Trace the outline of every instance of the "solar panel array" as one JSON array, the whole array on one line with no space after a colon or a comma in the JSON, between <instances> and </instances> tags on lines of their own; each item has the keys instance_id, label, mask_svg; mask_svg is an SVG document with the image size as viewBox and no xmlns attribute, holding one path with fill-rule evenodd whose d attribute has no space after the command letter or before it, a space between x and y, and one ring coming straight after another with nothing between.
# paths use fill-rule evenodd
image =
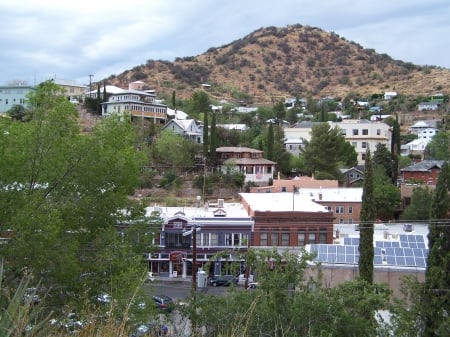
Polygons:
<instances>
[{"instance_id":1,"label":"solar panel array","mask_svg":"<svg viewBox=\"0 0 450 337\"><path fill-rule=\"evenodd\" d=\"M402 234L399 241L376 241L374 249L374 265L384 265L408 267L416 267L425 268L428 252L422 235L404 235ZM325 263L340 264L357 264L359 259L359 238L347 238L344 238L344 245L311 244L311 252L318 253L314 260Z\"/></svg>"}]
</instances>

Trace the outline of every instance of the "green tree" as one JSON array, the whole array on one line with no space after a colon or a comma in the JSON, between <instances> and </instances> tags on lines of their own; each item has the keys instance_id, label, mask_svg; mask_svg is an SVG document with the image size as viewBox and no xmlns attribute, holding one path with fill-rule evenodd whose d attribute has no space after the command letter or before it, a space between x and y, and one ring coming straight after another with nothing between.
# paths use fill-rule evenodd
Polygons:
<instances>
[{"instance_id":1,"label":"green tree","mask_svg":"<svg viewBox=\"0 0 450 337\"><path fill-rule=\"evenodd\" d=\"M316 176L319 172L325 173L329 176L336 178L340 177L340 173L338 169L340 159L339 156L344 145L345 140L338 128L331 128L328 123L321 123L312 127L311 140L309 141L304 141L304 146L301 151L304 158L307 172Z\"/></svg>"},{"instance_id":2,"label":"green tree","mask_svg":"<svg viewBox=\"0 0 450 337\"><path fill-rule=\"evenodd\" d=\"M356 152L355 147L349 142L345 140L342 144L339 154L339 156L340 166L348 168L356 166L358 162L357 157L358 156Z\"/></svg>"},{"instance_id":3,"label":"green tree","mask_svg":"<svg viewBox=\"0 0 450 337\"><path fill-rule=\"evenodd\" d=\"M383 167L379 167L374 170L373 191L373 198L375 205L376 212L376 216L378 219L389 220L394 218L394 214L397 209L399 209L401 202L401 195L399 190L397 186L392 184L390 178L385 175Z\"/></svg>"},{"instance_id":4,"label":"green tree","mask_svg":"<svg viewBox=\"0 0 450 337\"><path fill-rule=\"evenodd\" d=\"M143 271L140 255L133 254L130 246L122 242L115 229L116 220L114 214L128 202L127 195L133 191L138 181L138 174L144 158L133 149L135 135L130 123L113 118L105 119L95 127L91 135L81 135L75 107L61 95L61 88L48 80L40 85L30 99L30 115L33 119L28 123L0 123L0 153L2 157L0 164L1 179L0 202L3 206L0 211L0 223L5 224L15 233L9 244L0 246L0 254L6 261L6 274L11 286L21 278L24 270L33 275L35 282L42 278L41 285L50 291L48 298L49 306L76 303L83 300L78 294L86 294L89 298L99 291L109 289L119 298L123 298L137 287ZM96 281L84 290L86 282L80 279L80 275L88 271L96 274Z\"/></svg>"},{"instance_id":5,"label":"green tree","mask_svg":"<svg viewBox=\"0 0 450 337\"><path fill-rule=\"evenodd\" d=\"M359 261L359 274L362 279L371 284L373 283L373 269L374 249L373 245L374 225L376 214L374 195L374 182L373 165L370 151L368 148L366 152L365 167L364 180L361 211L360 212L360 237L359 250L360 254Z\"/></svg>"},{"instance_id":6,"label":"green tree","mask_svg":"<svg viewBox=\"0 0 450 337\"><path fill-rule=\"evenodd\" d=\"M425 275L425 285L422 300L424 312L424 336L446 336L450 330L449 310L450 306L450 294L449 290L450 284L450 223L448 219L450 204L450 199L448 191L450 186L450 171L448 162L445 162L440 172L437 183L431 210L431 220L428 237L429 253L427 261L427 267Z\"/></svg>"},{"instance_id":7,"label":"green tree","mask_svg":"<svg viewBox=\"0 0 450 337\"><path fill-rule=\"evenodd\" d=\"M425 220L429 220L430 216L431 207L433 198L433 192L429 188L420 186L414 188L412 193L410 205L405 209L401 216L402 219L407 220L419 220L417 221Z\"/></svg>"},{"instance_id":8,"label":"green tree","mask_svg":"<svg viewBox=\"0 0 450 337\"><path fill-rule=\"evenodd\" d=\"M382 168L384 173L386 177L388 177L390 181L396 183L397 175L394 163L395 162L393 154L389 151L386 145L381 143L378 143L374 152L373 159L373 163L376 168Z\"/></svg>"},{"instance_id":9,"label":"green tree","mask_svg":"<svg viewBox=\"0 0 450 337\"><path fill-rule=\"evenodd\" d=\"M267 144L266 159L273 160L274 158L274 144L275 140L274 139L274 134L273 125L271 122L268 127L267 140Z\"/></svg>"},{"instance_id":10,"label":"green tree","mask_svg":"<svg viewBox=\"0 0 450 337\"><path fill-rule=\"evenodd\" d=\"M203 156L204 158L208 158L209 154L208 149L209 151L209 132L208 113L206 110L204 113L203 138Z\"/></svg>"},{"instance_id":11,"label":"green tree","mask_svg":"<svg viewBox=\"0 0 450 337\"><path fill-rule=\"evenodd\" d=\"M432 140L427 144L424 155L425 159L440 160L448 160L450 157L450 150L449 152L450 141L449 136L447 132L443 131L444 132L440 132L433 136Z\"/></svg>"},{"instance_id":12,"label":"green tree","mask_svg":"<svg viewBox=\"0 0 450 337\"><path fill-rule=\"evenodd\" d=\"M12 120L21 121L27 121L27 112L24 106L22 105L14 105L5 113L10 116Z\"/></svg>"},{"instance_id":13,"label":"green tree","mask_svg":"<svg viewBox=\"0 0 450 337\"><path fill-rule=\"evenodd\" d=\"M286 109L283 101L279 101L274 105L273 110L275 117L275 123L278 125L282 125L283 122L286 115Z\"/></svg>"},{"instance_id":14,"label":"green tree","mask_svg":"<svg viewBox=\"0 0 450 337\"><path fill-rule=\"evenodd\" d=\"M211 165L214 166L216 165L217 157L217 152L216 152L218 145L217 147L218 140L217 136L216 117L216 113L213 112L212 115L209 140L209 157Z\"/></svg>"},{"instance_id":15,"label":"green tree","mask_svg":"<svg viewBox=\"0 0 450 337\"><path fill-rule=\"evenodd\" d=\"M170 167L170 171L171 171L177 174L184 168L192 167L195 154L195 144L181 136L173 133L169 130L161 132L152 145L152 160L162 166Z\"/></svg>"}]
</instances>

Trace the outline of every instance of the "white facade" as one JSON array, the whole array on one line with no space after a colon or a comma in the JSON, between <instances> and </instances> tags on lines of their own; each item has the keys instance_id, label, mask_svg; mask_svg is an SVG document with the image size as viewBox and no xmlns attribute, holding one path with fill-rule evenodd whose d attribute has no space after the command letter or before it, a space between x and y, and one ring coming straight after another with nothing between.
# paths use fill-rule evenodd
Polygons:
<instances>
[{"instance_id":1,"label":"white facade","mask_svg":"<svg viewBox=\"0 0 450 337\"><path fill-rule=\"evenodd\" d=\"M378 143L384 144L390 150L391 146L392 132L391 128L388 124L378 121L374 122L366 120L344 120L341 122L330 122L332 127L339 127L346 140L353 145L358 156L358 164L364 164L365 160L365 154L367 149L370 149L372 155L376 149Z\"/></svg>"},{"instance_id":2,"label":"white facade","mask_svg":"<svg viewBox=\"0 0 450 337\"><path fill-rule=\"evenodd\" d=\"M143 91L131 90L122 90L124 91L112 95L108 98L108 102L102 103L102 116L130 114L133 118L152 119L156 123L162 124L166 122L167 118L167 106L156 102L156 95L153 93Z\"/></svg>"}]
</instances>

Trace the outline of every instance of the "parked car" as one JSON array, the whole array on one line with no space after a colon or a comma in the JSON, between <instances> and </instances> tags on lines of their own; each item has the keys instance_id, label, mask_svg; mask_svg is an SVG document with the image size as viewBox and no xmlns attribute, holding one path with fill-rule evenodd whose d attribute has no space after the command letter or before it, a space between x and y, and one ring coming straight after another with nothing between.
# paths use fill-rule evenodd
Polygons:
<instances>
[{"instance_id":1,"label":"parked car","mask_svg":"<svg viewBox=\"0 0 450 337\"><path fill-rule=\"evenodd\" d=\"M145 282L153 282L155 281L155 277L153 273L154 272L148 272L147 276L145 280Z\"/></svg>"},{"instance_id":2,"label":"parked car","mask_svg":"<svg viewBox=\"0 0 450 337\"><path fill-rule=\"evenodd\" d=\"M174 304L173 299L170 297L166 295L164 295L160 294L162 295L157 295L153 296L153 299L157 308L163 311L171 312L173 310Z\"/></svg>"},{"instance_id":3,"label":"parked car","mask_svg":"<svg viewBox=\"0 0 450 337\"><path fill-rule=\"evenodd\" d=\"M168 333L168 328L166 325L158 323L152 322L148 323L145 323L136 325L132 330L131 335L131 337L150 336L166 336Z\"/></svg>"},{"instance_id":4,"label":"parked car","mask_svg":"<svg viewBox=\"0 0 450 337\"><path fill-rule=\"evenodd\" d=\"M246 289L257 289L255 288L259 287L259 283L257 282L251 282L248 284L248 288Z\"/></svg>"},{"instance_id":5,"label":"parked car","mask_svg":"<svg viewBox=\"0 0 450 337\"><path fill-rule=\"evenodd\" d=\"M213 286L228 286L234 282L234 276L232 275L218 275L211 277L209 280L209 284Z\"/></svg>"},{"instance_id":6,"label":"parked car","mask_svg":"<svg viewBox=\"0 0 450 337\"><path fill-rule=\"evenodd\" d=\"M41 302L41 298L40 297L37 293L37 289L35 288L27 288L23 297L23 301L28 304L38 304Z\"/></svg>"}]
</instances>

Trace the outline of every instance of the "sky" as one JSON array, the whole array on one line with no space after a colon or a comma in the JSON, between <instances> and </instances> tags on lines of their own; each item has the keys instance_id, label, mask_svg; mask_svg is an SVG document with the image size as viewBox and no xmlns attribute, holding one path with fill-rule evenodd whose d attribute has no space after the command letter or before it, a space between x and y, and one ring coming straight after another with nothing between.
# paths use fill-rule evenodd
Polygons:
<instances>
[{"instance_id":1,"label":"sky","mask_svg":"<svg viewBox=\"0 0 450 337\"><path fill-rule=\"evenodd\" d=\"M89 0L66 1L56 0L21 0L19 1L3 1L0 5L0 85L6 85L14 81L21 80L33 85L52 78L88 85L90 80L95 82L145 63L150 59L174 61L178 57L196 56L206 52L209 48L222 46L244 37L257 29L270 26L281 27L297 24L319 28L331 32L379 53L386 53L394 59L421 65L429 65L450 68L450 0L280 0L276 1L258 0L126 0L93 1Z\"/></svg>"}]
</instances>

